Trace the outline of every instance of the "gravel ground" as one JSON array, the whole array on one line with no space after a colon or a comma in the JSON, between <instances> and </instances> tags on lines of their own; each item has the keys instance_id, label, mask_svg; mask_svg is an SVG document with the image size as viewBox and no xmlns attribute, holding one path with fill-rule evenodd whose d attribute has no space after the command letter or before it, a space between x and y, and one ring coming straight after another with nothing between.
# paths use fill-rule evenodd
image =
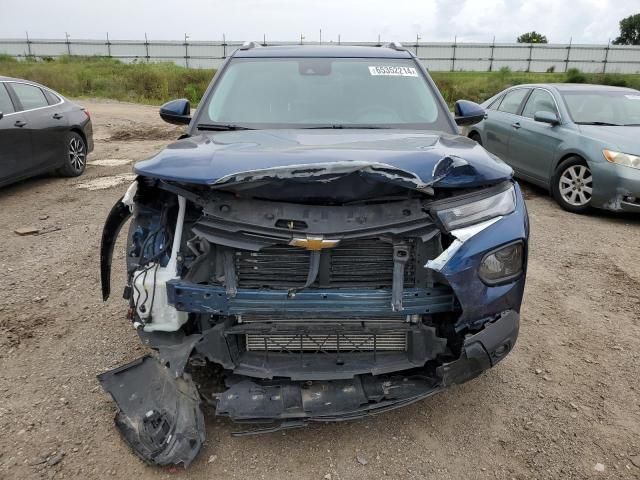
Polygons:
<instances>
[{"instance_id":1,"label":"gravel ground","mask_svg":"<svg viewBox=\"0 0 640 480\"><path fill-rule=\"evenodd\" d=\"M104 304L99 295L99 241L104 218L130 181L131 162L150 156L180 131L160 122L155 108L121 103L87 101L96 129L96 148L85 176L75 179L37 178L0 190L0 433L0 479L57 478L92 478L295 479L434 478L451 479L640 478L640 218L600 213L587 216L572 215L559 209L543 191L524 184L531 221L531 254L520 336L514 352L500 365L479 378L401 410L353 423L317 425L305 429L251 437L231 437L236 425L208 414L208 442L189 470L146 467L122 442L113 424L114 405L98 385L95 376L145 353L125 316L125 302L116 295ZM115 286L124 279L122 245L116 251ZM20 227L38 227L40 235L19 236L13 232Z\"/></svg>"}]
</instances>

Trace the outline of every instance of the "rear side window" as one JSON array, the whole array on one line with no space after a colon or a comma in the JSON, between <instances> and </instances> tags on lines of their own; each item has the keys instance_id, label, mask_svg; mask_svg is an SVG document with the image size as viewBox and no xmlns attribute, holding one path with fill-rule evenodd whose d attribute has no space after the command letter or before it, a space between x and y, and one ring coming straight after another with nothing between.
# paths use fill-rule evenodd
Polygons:
<instances>
[{"instance_id":1,"label":"rear side window","mask_svg":"<svg viewBox=\"0 0 640 480\"><path fill-rule=\"evenodd\" d=\"M4 84L0 82L0 112L4 114L11 113L15 111L14 107Z\"/></svg>"},{"instance_id":2,"label":"rear side window","mask_svg":"<svg viewBox=\"0 0 640 480\"><path fill-rule=\"evenodd\" d=\"M54 105L60 103L61 99L58 96L47 90L44 90L44 93L49 105Z\"/></svg>"},{"instance_id":3,"label":"rear side window","mask_svg":"<svg viewBox=\"0 0 640 480\"><path fill-rule=\"evenodd\" d=\"M498 109L498 107L504 96L498 96L494 101L489 104L488 109L490 110L494 110Z\"/></svg>"},{"instance_id":4,"label":"rear side window","mask_svg":"<svg viewBox=\"0 0 640 480\"><path fill-rule=\"evenodd\" d=\"M49 104L43 92L40 88L31 85L19 83L12 83L12 87L21 104L22 104L23 110L28 110L48 106Z\"/></svg>"},{"instance_id":5,"label":"rear side window","mask_svg":"<svg viewBox=\"0 0 640 480\"><path fill-rule=\"evenodd\" d=\"M527 101L522 113L523 117L534 118L535 112L549 112L557 115L555 103L550 93L540 89L535 89Z\"/></svg>"},{"instance_id":6,"label":"rear side window","mask_svg":"<svg viewBox=\"0 0 640 480\"><path fill-rule=\"evenodd\" d=\"M528 89L521 88L509 92L506 94L498 109L499 110L507 113L516 114L519 110L521 104L524 99L529 91Z\"/></svg>"}]
</instances>

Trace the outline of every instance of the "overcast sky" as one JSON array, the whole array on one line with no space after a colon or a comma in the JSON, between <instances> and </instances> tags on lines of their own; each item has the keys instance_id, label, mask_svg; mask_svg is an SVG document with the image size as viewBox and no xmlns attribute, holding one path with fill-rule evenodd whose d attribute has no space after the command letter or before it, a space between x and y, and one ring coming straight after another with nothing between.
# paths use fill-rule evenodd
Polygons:
<instances>
[{"instance_id":1,"label":"overcast sky","mask_svg":"<svg viewBox=\"0 0 640 480\"><path fill-rule=\"evenodd\" d=\"M107 31L112 39L143 39L145 31L150 39L181 39L186 32L193 40L219 40L225 33L228 40L262 39L264 33L268 40L299 40L302 33L308 41L317 41L322 28L323 40L336 40L340 34L342 41L376 41L379 34L383 41L414 41L418 34L423 41L452 41L457 35L458 41L492 41L494 34L497 42L513 42L520 33L535 30L546 35L550 42L565 43L572 37L574 43L604 43L617 36L619 20L640 11L640 0L345 0L228 0L224 2L212 0L34 0L22 1L0 0L0 37L24 37L26 30L32 38L63 38L66 31L73 38L104 38Z\"/></svg>"}]
</instances>

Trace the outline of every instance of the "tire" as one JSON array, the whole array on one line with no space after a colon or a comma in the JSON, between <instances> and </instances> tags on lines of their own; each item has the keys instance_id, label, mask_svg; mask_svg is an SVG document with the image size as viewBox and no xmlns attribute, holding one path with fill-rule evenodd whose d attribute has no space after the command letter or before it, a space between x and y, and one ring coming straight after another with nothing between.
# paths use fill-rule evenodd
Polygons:
<instances>
[{"instance_id":1,"label":"tire","mask_svg":"<svg viewBox=\"0 0 640 480\"><path fill-rule=\"evenodd\" d=\"M591 207L593 181L592 174L586 162L581 157L573 156L562 161L558 166L552 179L551 190L553 196L557 203L564 209L570 212L580 214L588 212Z\"/></svg>"},{"instance_id":2,"label":"tire","mask_svg":"<svg viewBox=\"0 0 640 480\"><path fill-rule=\"evenodd\" d=\"M473 140L481 146L482 146L482 140L480 136L477 132L473 132L469 134L469 138Z\"/></svg>"},{"instance_id":3,"label":"tire","mask_svg":"<svg viewBox=\"0 0 640 480\"><path fill-rule=\"evenodd\" d=\"M76 177L82 174L86 168L87 154L87 148L86 143L81 135L76 132L69 132L65 138L66 152L66 157L62 166L56 171L59 175L67 177Z\"/></svg>"}]
</instances>

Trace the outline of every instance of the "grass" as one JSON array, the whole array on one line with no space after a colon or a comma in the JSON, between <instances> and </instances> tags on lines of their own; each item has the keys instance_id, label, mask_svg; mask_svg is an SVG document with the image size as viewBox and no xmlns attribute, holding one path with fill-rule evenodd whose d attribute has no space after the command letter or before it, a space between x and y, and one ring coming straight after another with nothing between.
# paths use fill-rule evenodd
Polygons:
<instances>
[{"instance_id":1,"label":"grass","mask_svg":"<svg viewBox=\"0 0 640 480\"><path fill-rule=\"evenodd\" d=\"M10 57L0 56L0 75L22 78L41 83L69 97L93 97L152 104L160 104L170 99L186 97L196 104L216 71L183 68L170 63L156 63L152 64L142 63L126 64L114 59L103 57L63 57L53 60L31 60L17 61Z\"/></svg>"},{"instance_id":2,"label":"grass","mask_svg":"<svg viewBox=\"0 0 640 480\"><path fill-rule=\"evenodd\" d=\"M105 98L158 105L170 99L186 97L196 105L216 71L212 69L189 69L169 63L142 63L126 64L114 59L103 57L62 57L55 59L17 61L12 57L0 54L0 75L4 75L27 79L41 83L67 96L78 97ZM565 73L536 73L514 72L504 68L496 72L431 72L432 76L450 107L458 98L481 102L509 86L525 83L565 82L580 83L593 83L632 87L640 90L640 74L591 74L572 69Z\"/></svg>"}]
</instances>

